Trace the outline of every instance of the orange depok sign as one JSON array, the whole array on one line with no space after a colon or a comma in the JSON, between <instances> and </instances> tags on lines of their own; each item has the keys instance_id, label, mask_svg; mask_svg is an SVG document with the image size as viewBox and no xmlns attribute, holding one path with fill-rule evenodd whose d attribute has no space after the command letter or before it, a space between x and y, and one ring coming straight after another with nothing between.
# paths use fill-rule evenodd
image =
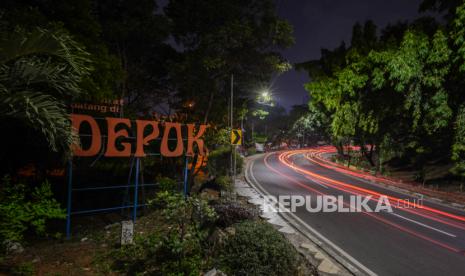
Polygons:
<instances>
[{"instance_id":1,"label":"orange depok sign","mask_svg":"<svg viewBox=\"0 0 465 276\"><path fill-rule=\"evenodd\" d=\"M135 120L136 130L136 137L135 148L130 142L121 142L119 149L116 144L118 138L129 138L129 134L127 129L132 127L131 120L126 118L119 118L105 117L107 128L106 150L103 156L110 157L129 157L134 152L134 157L145 157L144 146L148 146L150 142L160 137L160 122L148 120ZM82 123L90 125L91 137L90 146L85 149L78 145L73 146L74 156L88 157L98 155L102 147L101 130L96 120L92 116L80 114L71 114L72 125L75 131L79 134ZM167 157L175 157L184 155L184 144L182 134L182 123L164 122L164 130L161 138L160 155ZM200 125L198 131L195 131L195 124L187 124L187 149L185 153L188 156L194 156L194 145L196 143L199 155L204 156L208 153L204 145L204 141L201 138L206 130L207 125ZM168 144L169 140L169 134L173 129L176 134L176 148L170 149ZM145 131L150 125L151 131L147 134ZM117 126L124 126L124 127L117 130Z\"/></svg>"}]
</instances>

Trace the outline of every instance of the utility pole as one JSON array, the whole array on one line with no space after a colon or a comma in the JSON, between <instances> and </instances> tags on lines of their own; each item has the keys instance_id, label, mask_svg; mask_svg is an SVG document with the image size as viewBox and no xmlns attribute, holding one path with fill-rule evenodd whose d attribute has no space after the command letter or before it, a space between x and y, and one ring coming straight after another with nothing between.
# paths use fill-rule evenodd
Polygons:
<instances>
[{"instance_id":1,"label":"utility pole","mask_svg":"<svg viewBox=\"0 0 465 276\"><path fill-rule=\"evenodd\" d=\"M245 138L243 137L245 137L244 132L245 134L244 127L244 115L241 119L241 131L243 135L242 134L241 141L241 146L244 147Z\"/></svg>"},{"instance_id":2,"label":"utility pole","mask_svg":"<svg viewBox=\"0 0 465 276\"><path fill-rule=\"evenodd\" d=\"M254 143L254 147L255 147L254 132L254 123L252 118L251 134L252 136L252 142Z\"/></svg>"},{"instance_id":3,"label":"utility pole","mask_svg":"<svg viewBox=\"0 0 465 276\"><path fill-rule=\"evenodd\" d=\"M234 91L233 87L234 83L234 78L233 74L231 74L231 78L230 97L230 122L231 134L233 130L233 107ZM235 146L233 145L231 145L231 154L230 158L231 172L231 177L232 185L236 184L235 183L235 153L234 155Z\"/></svg>"}]
</instances>

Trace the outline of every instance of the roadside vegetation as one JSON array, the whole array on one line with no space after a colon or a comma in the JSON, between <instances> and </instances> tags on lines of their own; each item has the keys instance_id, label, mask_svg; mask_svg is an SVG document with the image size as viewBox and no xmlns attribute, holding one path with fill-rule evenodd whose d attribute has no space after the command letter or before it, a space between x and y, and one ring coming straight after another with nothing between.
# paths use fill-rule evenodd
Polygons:
<instances>
[{"instance_id":1,"label":"roadside vegetation","mask_svg":"<svg viewBox=\"0 0 465 276\"><path fill-rule=\"evenodd\" d=\"M384 174L394 175L404 179L439 188L464 192L464 109L465 99L462 92L464 69L464 35L465 5L459 1L423 1L420 10L436 12L436 17L425 16L410 22L393 22L380 31L372 21L354 24L350 43L343 42L336 49L322 49L320 59L298 64L297 69L307 71L312 81L304 85L310 94L309 110L293 124L308 133L318 131L322 140L337 146L339 156L335 157L340 162ZM360 152L351 151L349 146L360 146Z\"/></svg>"},{"instance_id":2,"label":"roadside vegetation","mask_svg":"<svg viewBox=\"0 0 465 276\"><path fill-rule=\"evenodd\" d=\"M152 275L199 275L215 268L227 275L306 275L315 274L314 269L296 250L285 237L269 224L261 220L258 216L259 210L241 198L211 197L211 194L202 193L185 198L183 194L176 190L176 182L165 179L159 190L135 225L134 244L120 245L121 228L119 223L104 225L99 224L88 218L81 221L80 230L69 242L61 238L37 240L29 240L31 247L25 247L25 253L11 255L2 262L2 271L17 275L28 275L48 273L57 274L78 274L133 275L137 274ZM102 221L107 220L112 216L106 215L98 219ZM95 226L91 227L85 225L93 221ZM63 215L58 212L57 218Z\"/></svg>"},{"instance_id":3,"label":"roadside vegetation","mask_svg":"<svg viewBox=\"0 0 465 276\"><path fill-rule=\"evenodd\" d=\"M74 0L56 1L5 0L0 5L0 126L4 131L1 136L0 172L0 272L16 275L92 275L96 274L125 275L143 274L156 275L199 275L215 268L231 275L299 275L312 269L280 233L259 219L256 210L234 196L229 163L231 157L229 103L230 77L234 74L234 128L253 122L259 124L270 112L255 104L256 96L250 91L256 91L274 75L289 70L290 64L276 51L293 45L292 26L277 16L273 0L240 1L230 0L193 2L172 0L160 8L158 1L147 0L141 1ZM75 183L131 184L131 161L104 157L93 160L72 157L71 146L80 141L71 128L69 114L83 112L95 117L118 117L210 125L205 139L210 155L206 158L196 155L189 158L187 195L182 186L185 159L148 157L141 161L141 182L155 183L155 189L141 188L139 200L147 205L141 208L135 228L134 244L120 246L120 221L130 219L128 210L97 215L73 217L72 238L67 241L64 236L67 197L66 168L73 161ZM127 204L129 192L116 190L74 195L73 210ZM110 102L124 102L117 112L106 110L74 110L74 104L100 104ZM254 153L254 135L261 144L267 140L260 129L255 135L247 133L244 141L250 154ZM243 162L240 153L235 153L237 162L236 172L240 173ZM247 255L238 254L237 250L246 251Z\"/></svg>"}]
</instances>

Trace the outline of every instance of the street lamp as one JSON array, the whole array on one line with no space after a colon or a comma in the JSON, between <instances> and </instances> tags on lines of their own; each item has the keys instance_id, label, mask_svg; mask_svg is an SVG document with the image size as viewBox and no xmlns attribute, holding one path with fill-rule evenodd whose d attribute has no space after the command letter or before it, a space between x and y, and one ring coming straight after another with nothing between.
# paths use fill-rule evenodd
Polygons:
<instances>
[{"instance_id":1,"label":"street lamp","mask_svg":"<svg viewBox=\"0 0 465 276\"><path fill-rule=\"evenodd\" d=\"M272 97L272 95L268 89L264 89L266 90L261 91L261 93L260 93L257 101L259 104L273 106Z\"/></svg>"}]
</instances>

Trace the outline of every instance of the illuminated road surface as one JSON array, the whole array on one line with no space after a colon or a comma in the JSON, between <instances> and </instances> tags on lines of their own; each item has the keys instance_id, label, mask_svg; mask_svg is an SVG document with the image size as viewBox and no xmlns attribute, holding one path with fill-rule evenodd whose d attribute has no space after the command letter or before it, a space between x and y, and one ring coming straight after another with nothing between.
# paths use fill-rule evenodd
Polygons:
<instances>
[{"instance_id":1,"label":"illuminated road surface","mask_svg":"<svg viewBox=\"0 0 465 276\"><path fill-rule=\"evenodd\" d=\"M321 212L313 213L308 212L305 207L298 207L294 214L302 224L301 230L306 231L310 228L326 239L342 259L346 260L364 274L391 275L465 275L465 212L426 200L423 201L423 206L413 206L413 202L418 199L368 181L372 176L348 171L341 166L326 161L322 156L332 151L328 146L316 149L270 153L252 159L248 165L246 174L251 182L265 193L273 196L286 195L309 195L314 198L318 195L344 196L344 204L349 205L349 195L371 195L373 199L368 205L374 210L380 196L385 195L393 207L393 212L325 213Z\"/></svg>"}]
</instances>

